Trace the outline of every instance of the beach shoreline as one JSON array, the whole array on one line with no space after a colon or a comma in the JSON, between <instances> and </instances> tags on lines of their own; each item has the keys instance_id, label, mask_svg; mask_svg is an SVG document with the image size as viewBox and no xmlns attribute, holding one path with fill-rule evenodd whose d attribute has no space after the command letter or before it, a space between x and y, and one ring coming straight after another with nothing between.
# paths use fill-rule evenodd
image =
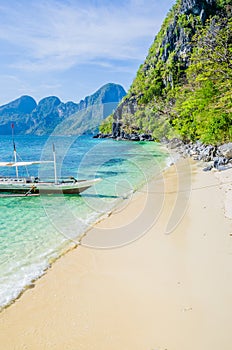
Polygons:
<instances>
[{"instance_id":1,"label":"beach shoreline","mask_svg":"<svg viewBox=\"0 0 232 350\"><path fill-rule=\"evenodd\" d=\"M79 198L75 196L60 196L52 198L48 196L41 196L34 201L29 211L27 209L28 197L23 198L23 209L18 201L9 201L14 211L14 222L7 222L6 217L10 217L9 213L1 219L4 226L1 237L1 247L3 252L1 262L3 267L1 275L1 283L2 289L0 295L1 310L10 305L23 294L25 290L32 287L35 281L43 275L57 259L78 244L81 238L94 224L108 216L127 199L133 188L133 193L142 186L145 181L156 173L156 168L160 172L166 165L166 150L153 143L132 146L129 164L127 160L127 143L116 143L107 156L103 155L97 159L103 167L103 178L102 185L83 194ZM115 148L121 150L121 155L126 162L118 169L114 165L114 161L110 162L115 156L114 152ZM9 232L12 232L12 240L19 238L18 242L24 242L23 246L8 243ZM5 204L10 211L11 207L7 200L12 197L7 196L6 201L1 203L4 208ZM33 227L28 227L27 222L31 220L31 216L35 218ZM5 246L13 250L8 252L8 257L4 256ZM97 147L105 151L101 141ZM125 184L121 174L127 174ZM140 153L146 156L145 161L140 157ZM34 252L35 246L43 247ZM52 208L49 198L54 199ZM153 154L158 158L153 161ZM25 215L21 213L25 208ZM18 270L13 269L18 265ZM28 215L28 221L24 217ZM22 253L27 250L26 254ZM104 169L105 162L107 163Z\"/></svg>"},{"instance_id":2,"label":"beach shoreline","mask_svg":"<svg viewBox=\"0 0 232 350\"><path fill-rule=\"evenodd\" d=\"M231 219L224 217L224 206L225 190L220 188L224 180L222 175L231 178L231 170L219 175L219 179L212 173L202 173L202 165L187 159L182 159L169 168L158 178L151 180L146 191L138 192L121 208L114 211L95 225L82 237L80 245L62 256L48 269L44 275L33 283L34 288L28 289L12 304L0 313L0 339L5 349L119 349L185 349L229 349L232 338L229 331L231 319L229 312L232 289L231 274L229 267L232 258L231 227Z\"/></svg>"},{"instance_id":3,"label":"beach shoreline","mask_svg":"<svg viewBox=\"0 0 232 350\"><path fill-rule=\"evenodd\" d=\"M59 254L49 260L49 262L42 272L28 283L24 287L18 294L17 296L12 299L6 304L0 306L0 313L5 309L9 307L13 304L29 289L34 288L36 281L40 279L44 274L46 274L55 262L72 250L77 248L81 243L82 238L86 236L91 229L119 210L124 206L124 201L138 195L142 192L147 191L146 189L148 180L147 179L146 184L139 185L141 186L121 198L119 198L117 202L107 211L105 213L101 213L93 222L89 222L88 227L84 229L84 230L81 234L74 238L70 238L66 243L60 250ZM153 176L150 180L157 178L158 175L162 175L179 157L175 152L168 152L166 147L162 146L162 152L168 154L164 168L160 168L160 173Z\"/></svg>"}]
</instances>

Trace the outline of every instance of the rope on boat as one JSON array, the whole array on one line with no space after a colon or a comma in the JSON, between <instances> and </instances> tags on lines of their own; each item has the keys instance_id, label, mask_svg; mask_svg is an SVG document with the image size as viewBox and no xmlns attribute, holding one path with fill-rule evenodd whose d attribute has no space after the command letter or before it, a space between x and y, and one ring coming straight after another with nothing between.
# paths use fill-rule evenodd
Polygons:
<instances>
[{"instance_id":1,"label":"rope on boat","mask_svg":"<svg viewBox=\"0 0 232 350\"><path fill-rule=\"evenodd\" d=\"M9 198L7 197L11 198L18 197L24 198L25 196L25 194L13 194L10 193L6 194L2 194L1 193L0 198ZM30 197L39 196L39 194L34 194L30 193L26 196Z\"/></svg>"},{"instance_id":2,"label":"rope on boat","mask_svg":"<svg viewBox=\"0 0 232 350\"><path fill-rule=\"evenodd\" d=\"M35 193L36 187L35 185L32 185L30 189L26 192L24 196L27 196L31 194L32 196L32 193L30 192L34 191Z\"/></svg>"}]
</instances>

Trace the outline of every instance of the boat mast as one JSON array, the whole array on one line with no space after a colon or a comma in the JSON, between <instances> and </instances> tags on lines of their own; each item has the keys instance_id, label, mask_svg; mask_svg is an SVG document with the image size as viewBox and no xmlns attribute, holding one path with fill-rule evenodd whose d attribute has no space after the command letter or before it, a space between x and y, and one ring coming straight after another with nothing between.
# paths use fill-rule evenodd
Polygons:
<instances>
[{"instance_id":1,"label":"boat mast","mask_svg":"<svg viewBox=\"0 0 232 350\"><path fill-rule=\"evenodd\" d=\"M56 159L55 146L53 143L53 155L54 169L54 183L56 184L58 183L57 178L57 174Z\"/></svg>"},{"instance_id":2,"label":"boat mast","mask_svg":"<svg viewBox=\"0 0 232 350\"><path fill-rule=\"evenodd\" d=\"M16 164L17 162L17 155L15 143L14 138L14 125L12 122L11 126L12 130L12 134L13 148L14 152L13 150L14 156L14 160ZM17 165L15 166L16 172L16 177L18 180L18 167Z\"/></svg>"}]
</instances>

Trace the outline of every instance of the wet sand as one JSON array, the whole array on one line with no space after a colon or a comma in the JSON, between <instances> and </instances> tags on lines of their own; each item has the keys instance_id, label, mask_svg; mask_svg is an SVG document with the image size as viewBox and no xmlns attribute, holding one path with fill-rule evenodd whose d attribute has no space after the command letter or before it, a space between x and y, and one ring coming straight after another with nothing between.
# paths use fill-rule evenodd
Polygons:
<instances>
[{"instance_id":1,"label":"wet sand","mask_svg":"<svg viewBox=\"0 0 232 350\"><path fill-rule=\"evenodd\" d=\"M232 338L232 220L225 216L225 201L227 188L221 182L232 180L232 170L219 174L202 172L202 166L183 159L158 178L150 182L148 186L128 199L110 216L93 227L82 239L82 244L56 261L43 277L35 282L34 288L28 289L17 301L0 313L0 341L2 349L7 350L37 349L106 350L208 350L231 350Z\"/></svg>"}]
</instances>

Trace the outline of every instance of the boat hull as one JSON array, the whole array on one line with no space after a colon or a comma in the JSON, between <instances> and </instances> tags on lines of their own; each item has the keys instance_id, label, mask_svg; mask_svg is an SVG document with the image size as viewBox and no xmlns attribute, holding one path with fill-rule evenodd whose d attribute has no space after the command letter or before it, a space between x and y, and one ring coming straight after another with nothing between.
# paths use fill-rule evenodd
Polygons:
<instances>
[{"instance_id":1,"label":"boat hull","mask_svg":"<svg viewBox=\"0 0 232 350\"><path fill-rule=\"evenodd\" d=\"M58 183L58 184L42 182L34 183L28 183L16 180L12 181L8 180L0 181L0 193L4 193L27 194L41 194L39 195L46 194L79 194L97 183L101 180L99 177L98 179L78 181L74 182L70 182Z\"/></svg>"}]
</instances>

